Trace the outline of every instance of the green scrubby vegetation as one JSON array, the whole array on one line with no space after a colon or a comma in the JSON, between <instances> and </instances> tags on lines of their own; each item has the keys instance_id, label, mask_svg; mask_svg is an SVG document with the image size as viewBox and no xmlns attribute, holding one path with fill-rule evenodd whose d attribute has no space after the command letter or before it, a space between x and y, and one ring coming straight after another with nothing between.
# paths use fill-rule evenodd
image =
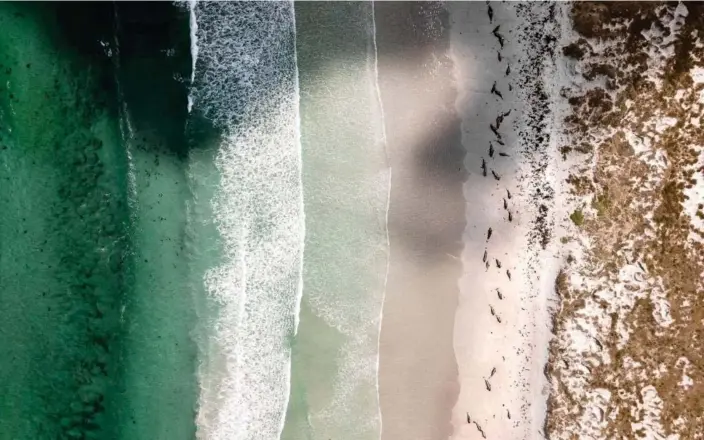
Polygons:
<instances>
[{"instance_id":1,"label":"green scrubby vegetation","mask_svg":"<svg viewBox=\"0 0 704 440\"><path fill-rule=\"evenodd\" d=\"M577 208L570 216L570 218L575 225L577 226L581 226L583 224L584 220L584 215L581 208Z\"/></svg>"}]
</instances>

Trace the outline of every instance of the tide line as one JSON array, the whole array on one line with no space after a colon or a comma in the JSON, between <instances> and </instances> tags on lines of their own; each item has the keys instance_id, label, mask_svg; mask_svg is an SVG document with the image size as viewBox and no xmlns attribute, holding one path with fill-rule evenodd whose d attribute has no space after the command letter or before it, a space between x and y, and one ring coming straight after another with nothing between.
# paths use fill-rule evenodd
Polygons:
<instances>
[{"instance_id":1,"label":"tide line","mask_svg":"<svg viewBox=\"0 0 704 440\"><path fill-rule=\"evenodd\" d=\"M391 192L392 172L387 146L387 139L385 125L385 117L379 82L377 31L375 15L375 2L371 1L372 37L374 53L375 92L381 119L381 127L382 143L388 168L387 197L385 212L385 225L387 256L387 261L381 300L379 311L377 343L376 381L375 385L376 389L378 417L379 423L379 439L381 440L383 432L383 424L380 401L379 373L380 369L380 345L384 308L390 265L391 248L390 245L389 224L388 220L389 216Z\"/></svg>"}]
</instances>

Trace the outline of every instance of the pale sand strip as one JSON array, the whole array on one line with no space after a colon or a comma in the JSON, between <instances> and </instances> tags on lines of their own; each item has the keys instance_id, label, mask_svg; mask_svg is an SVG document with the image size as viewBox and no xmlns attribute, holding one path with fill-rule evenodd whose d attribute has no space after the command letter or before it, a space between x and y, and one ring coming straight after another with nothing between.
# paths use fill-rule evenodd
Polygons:
<instances>
[{"instance_id":1,"label":"pale sand strip","mask_svg":"<svg viewBox=\"0 0 704 440\"><path fill-rule=\"evenodd\" d=\"M541 158L548 166L542 173L534 174L536 160L524 153L527 148L551 148L517 136L518 131L524 129L534 110L526 101L528 92L520 88L521 63L529 58L514 5L492 3L492 19L484 2L450 3L452 53L459 92L457 107L462 120L462 142L467 151L465 162L469 176L464 186L467 226L464 236L465 249L462 256L464 271L460 284L460 300L455 322L455 344L461 387L459 398L453 413L454 439L524 440L542 438L545 403L543 368L546 360L549 329L548 299L552 293L557 268L549 245L546 250L529 240L540 203L553 207L549 201L535 202L531 196L537 185L552 184L550 158ZM505 146L500 144L489 125L497 125L497 116L510 110L497 129ZM483 177L482 160L486 161L487 175ZM490 93L494 82L500 95ZM490 158L490 140L496 150ZM501 28L494 34L497 24Z\"/></svg>"},{"instance_id":2,"label":"pale sand strip","mask_svg":"<svg viewBox=\"0 0 704 440\"><path fill-rule=\"evenodd\" d=\"M457 369L452 346L453 324L458 292L457 281L461 274L460 254L462 232L464 228L464 200L462 196L462 182L467 177L461 163L464 153L461 148L459 125L454 109L456 94L452 85L451 61L447 58L448 42L447 29L442 27L443 11L439 4L387 2L375 4L380 88L385 113L390 164L393 170L389 219L391 255L380 344L380 367L379 378L382 421L382 439L387 440L446 440L451 433L450 415L458 394Z\"/></svg>"}]
</instances>

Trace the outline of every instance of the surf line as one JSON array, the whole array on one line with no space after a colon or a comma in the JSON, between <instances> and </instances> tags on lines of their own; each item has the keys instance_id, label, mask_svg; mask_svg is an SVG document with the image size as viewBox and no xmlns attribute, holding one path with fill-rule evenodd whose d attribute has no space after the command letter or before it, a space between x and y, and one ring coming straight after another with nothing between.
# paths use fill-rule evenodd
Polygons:
<instances>
[{"instance_id":1,"label":"surf line","mask_svg":"<svg viewBox=\"0 0 704 440\"><path fill-rule=\"evenodd\" d=\"M218 181L204 200L211 210L212 223L217 229L217 244L222 253L217 259L204 261L207 266L203 279L206 298L213 307L213 319L208 321L207 339L202 341L203 349L197 437L202 440L268 438L280 438L291 386L291 342L300 296L302 216L300 194L301 155L298 128L298 107L293 25L293 6L292 2L255 5L249 2L235 3L195 2L198 28L197 82L192 88L194 109L221 133L213 142L214 149L204 159L206 177Z\"/></svg>"},{"instance_id":2,"label":"surf line","mask_svg":"<svg viewBox=\"0 0 704 440\"><path fill-rule=\"evenodd\" d=\"M198 56L198 45L197 36L198 26L196 14L197 0L188 0L189 16L190 42L190 46L192 66L190 86L188 96L188 102L187 107L188 113L191 113L193 105L193 95L192 91L194 84L196 69L196 64Z\"/></svg>"},{"instance_id":3,"label":"surf line","mask_svg":"<svg viewBox=\"0 0 704 440\"><path fill-rule=\"evenodd\" d=\"M139 210L137 200L137 175L132 145L135 131L132 122L127 103L124 97L124 92L119 74L121 68L120 61L120 47L118 35L120 28L120 19L116 6L113 10L114 23L113 36L114 51L108 45L102 41L101 43L111 59L114 69L114 80L116 85L119 102L119 128L122 140L125 145L124 151L125 151L128 168L127 176L129 217L130 221L130 228L134 228L136 224ZM121 307L120 318L120 324L124 323L124 312L126 307L123 303Z\"/></svg>"},{"instance_id":4,"label":"surf line","mask_svg":"<svg viewBox=\"0 0 704 440\"><path fill-rule=\"evenodd\" d=\"M383 428L383 424L380 401L379 372L380 370L380 345L383 317L383 312L390 268L390 262L391 252L389 228L389 216L391 195L392 169L390 162L385 124L385 117L379 82L378 52L377 37L377 28L375 16L375 1L371 0L371 7L372 29L372 40L374 56L375 93L381 121L381 141L385 154L386 164L388 168L387 197L385 211L385 227L386 239L387 259L381 301L379 311L377 341L376 380L375 386L376 390L378 418L379 422L379 439L382 439Z\"/></svg>"}]
</instances>

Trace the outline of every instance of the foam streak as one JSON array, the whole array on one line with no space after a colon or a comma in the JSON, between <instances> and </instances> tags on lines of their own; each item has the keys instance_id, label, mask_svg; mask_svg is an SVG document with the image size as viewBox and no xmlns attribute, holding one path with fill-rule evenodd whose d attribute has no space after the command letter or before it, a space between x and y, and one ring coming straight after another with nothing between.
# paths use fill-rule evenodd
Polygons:
<instances>
[{"instance_id":1,"label":"foam streak","mask_svg":"<svg viewBox=\"0 0 704 440\"><path fill-rule=\"evenodd\" d=\"M382 295L379 309L377 347L376 378L376 387L379 425L379 439L382 439L383 427L383 421L381 411L379 388L380 343L383 319L383 313L385 297L388 281L390 262L390 248L389 225L388 221L391 195L392 170L390 166L387 148L387 142L384 111L379 82L378 53L377 38L377 31L375 15L375 5L373 0L371 6L372 28L372 37L374 53L374 74L375 92L379 110L381 117L381 128L382 142L386 158L386 163L389 168L387 196L385 210L385 226L387 257L387 261L384 279Z\"/></svg>"},{"instance_id":2,"label":"foam streak","mask_svg":"<svg viewBox=\"0 0 704 440\"><path fill-rule=\"evenodd\" d=\"M198 28L198 24L196 14L196 8L197 0L188 0L190 16L189 22L190 24L190 44L192 64L191 79L191 88L193 88L195 79L197 58L198 58L198 42L197 38ZM193 105L192 93L189 91L188 100L188 112L191 112Z\"/></svg>"}]
</instances>

